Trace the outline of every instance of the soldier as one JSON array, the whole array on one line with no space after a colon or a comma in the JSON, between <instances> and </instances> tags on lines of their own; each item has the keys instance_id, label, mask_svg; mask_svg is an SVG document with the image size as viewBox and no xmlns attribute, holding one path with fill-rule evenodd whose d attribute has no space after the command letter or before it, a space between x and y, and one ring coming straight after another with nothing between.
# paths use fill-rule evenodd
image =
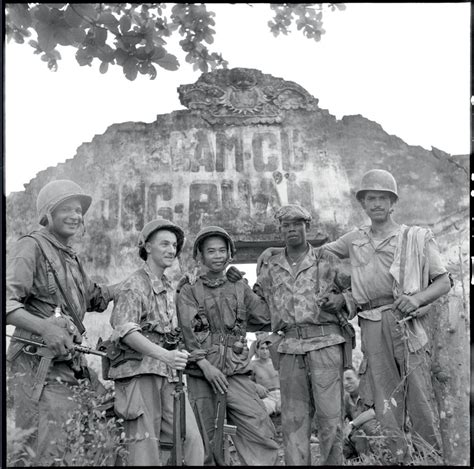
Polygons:
<instances>
[{"instance_id":1,"label":"soldier","mask_svg":"<svg viewBox=\"0 0 474 469\"><path fill-rule=\"evenodd\" d=\"M177 349L175 333L177 321L173 289L164 272L181 252L184 242L184 233L182 229L170 221L160 218L146 224L140 233L138 244L140 257L144 262L143 266L132 274L119 288L110 320L113 330L111 341L123 348L138 352L138 359L129 353L117 366L111 366L109 375L115 382L115 413L123 418L126 436L132 440L128 447L127 466L153 466L165 465L167 461L160 451L160 442L171 442L173 429L173 401L174 383L178 381L176 371L184 369L189 355L187 351ZM204 452L202 441L193 412L186 397L186 437L184 447L184 460L187 465L202 465Z\"/></svg>"},{"instance_id":2,"label":"soldier","mask_svg":"<svg viewBox=\"0 0 474 469\"><path fill-rule=\"evenodd\" d=\"M73 351L74 342L80 342L84 327L82 321L86 311L103 312L113 296L114 286L101 286L92 282L85 272L70 242L83 226L83 218L93 199L84 193L80 186L69 180L56 180L45 185L38 194L37 203L38 220L42 228L20 238L14 245L7 258L6 293L6 323L16 326L14 336L41 342L48 346L52 358L26 353L29 349L24 343L12 339L7 355L12 381L12 390L16 427L35 430L28 443L36 454L34 465L49 465L55 456L61 457L64 433L61 426L77 407L70 386L77 386L82 378L94 380L94 375L87 365L84 356Z\"/></svg>"},{"instance_id":3,"label":"soldier","mask_svg":"<svg viewBox=\"0 0 474 469\"><path fill-rule=\"evenodd\" d=\"M227 410L228 421L237 427L233 440L238 454L245 465L274 465L277 459L278 445L274 438L275 430L262 401L258 398L254 383L250 380L249 351L244 341L246 330L261 327L269 322L268 308L243 280L233 283L226 279L225 270L235 252L235 246L229 234L222 228L210 225L199 232L193 246L193 257L201 262L205 270L192 285L188 283L183 285L177 297L178 315L186 347L189 351L188 382L190 400L200 423L206 451L205 465L224 464L219 449L222 437L222 428L218 426L220 412ZM225 398L224 408L218 407L223 400L217 397L218 392Z\"/></svg>"},{"instance_id":4,"label":"soldier","mask_svg":"<svg viewBox=\"0 0 474 469\"><path fill-rule=\"evenodd\" d=\"M344 417L347 422L344 427L344 445L343 452L346 459L354 458L367 453L373 448L373 441L368 437L373 436L380 436L379 427L375 417L375 411L373 406L363 401L359 393L359 385L360 381L355 369L351 368L344 371Z\"/></svg>"},{"instance_id":5,"label":"soldier","mask_svg":"<svg viewBox=\"0 0 474 469\"><path fill-rule=\"evenodd\" d=\"M271 340L266 337L257 338L255 347L256 359L251 360L252 376L252 380L256 382L258 395L262 400L266 408L269 415L275 415L280 414L281 404L279 377L278 371L274 367L270 356L269 345L271 345Z\"/></svg>"},{"instance_id":6,"label":"soldier","mask_svg":"<svg viewBox=\"0 0 474 469\"><path fill-rule=\"evenodd\" d=\"M370 225L360 227L325 245L324 249L342 258L350 258L351 264L352 294L358 306L361 331L362 350L367 359L367 369L360 381L368 384L375 405L376 417L380 422L394 461L402 462L408 457L406 433L410 418L412 434L422 438L437 450L442 450L427 357L427 336L419 319L415 319L418 308L428 305L448 292L450 288L450 278L440 259L439 251L431 231L417 226L408 227L393 220L392 215L398 196L397 184L392 174L385 170L373 169L364 174L356 198L371 221ZM260 263L269 256L269 252L261 256Z\"/></svg>"},{"instance_id":7,"label":"soldier","mask_svg":"<svg viewBox=\"0 0 474 469\"><path fill-rule=\"evenodd\" d=\"M311 465L310 445L311 423L314 413L320 444L320 465L342 465L343 388L342 384L344 339L336 312L344 303L344 274L336 257L320 249L312 249L306 238L311 218L307 210L297 205L287 205L280 208L274 216L280 221L280 231L286 246L280 253L270 258L260 271L254 288L266 301L270 309L272 331L284 331L284 336L278 346L283 440L286 465Z\"/></svg>"}]
</instances>

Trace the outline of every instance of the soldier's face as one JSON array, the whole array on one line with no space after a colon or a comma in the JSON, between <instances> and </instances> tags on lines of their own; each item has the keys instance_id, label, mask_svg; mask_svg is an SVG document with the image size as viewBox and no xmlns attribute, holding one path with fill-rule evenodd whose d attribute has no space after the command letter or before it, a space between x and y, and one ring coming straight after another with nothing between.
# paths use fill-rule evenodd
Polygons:
<instances>
[{"instance_id":1,"label":"soldier's face","mask_svg":"<svg viewBox=\"0 0 474 469\"><path fill-rule=\"evenodd\" d=\"M372 221L380 223L388 220L393 203L389 193L384 191L367 191L364 197L361 202L363 208L366 213Z\"/></svg>"},{"instance_id":2,"label":"soldier's face","mask_svg":"<svg viewBox=\"0 0 474 469\"><path fill-rule=\"evenodd\" d=\"M280 224L280 231L284 241L287 246L298 246L306 243L306 232L307 226L305 221L301 219L283 219Z\"/></svg>"},{"instance_id":3,"label":"soldier's face","mask_svg":"<svg viewBox=\"0 0 474 469\"><path fill-rule=\"evenodd\" d=\"M147 260L153 263L159 268L164 269L171 266L176 256L177 248L177 238L175 233L167 230L159 230L151 235L145 245L146 250L148 255Z\"/></svg>"},{"instance_id":4,"label":"soldier's face","mask_svg":"<svg viewBox=\"0 0 474 469\"><path fill-rule=\"evenodd\" d=\"M82 222L82 206L78 198L72 198L63 202L56 207L51 214L52 220L52 225L50 229L57 237L66 242L71 237L77 233Z\"/></svg>"},{"instance_id":5,"label":"soldier's face","mask_svg":"<svg viewBox=\"0 0 474 469\"><path fill-rule=\"evenodd\" d=\"M203 263L210 271L218 273L225 269L228 258L228 250L226 241L222 237L216 236L212 236L205 239L202 244L201 250Z\"/></svg>"},{"instance_id":6,"label":"soldier's face","mask_svg":"<svg viewBox=\"0 0 474 469\"><path fill-rule=\"evenodd\" d=\"M344 373L343 382L344 388L347 392L352 393L358 390L359 382L359 380L356 374L353 370L348 370Z\"/></svg>"},{"instance_id":7,"label":"soldier's face","mask_svg":"<svg viewBox=\"0 0 474 469\"><path fill-rule=\"evenodd\" d=\"M261 359L265 359L269 358L270 354L267 343L262 343L264 344L261 344L258 350L258 357Z\"/></svg>"}]
</instances>

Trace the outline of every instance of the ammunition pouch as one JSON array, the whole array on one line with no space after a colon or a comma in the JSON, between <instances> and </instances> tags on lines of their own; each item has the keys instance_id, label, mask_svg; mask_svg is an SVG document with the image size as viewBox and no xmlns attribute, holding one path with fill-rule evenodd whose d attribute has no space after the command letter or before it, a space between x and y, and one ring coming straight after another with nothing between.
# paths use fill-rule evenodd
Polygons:
<instances>
[{"instance_id":1,"label":"ammunition pouch","mask_svg":"<svg viewBox=\"0 0 474 469\"><path fill-rule=\"evenodd\" d=\"M111 380L109 373L112 366L114 368L130 360L134 360L138 361L143 359L143 355L122 343L114 341L108 340L103 341L100 337L96 347L97 350L107 353L105 357L101 357L102 367L102 378L105 380Z\"/></svg>"}]
</instances>

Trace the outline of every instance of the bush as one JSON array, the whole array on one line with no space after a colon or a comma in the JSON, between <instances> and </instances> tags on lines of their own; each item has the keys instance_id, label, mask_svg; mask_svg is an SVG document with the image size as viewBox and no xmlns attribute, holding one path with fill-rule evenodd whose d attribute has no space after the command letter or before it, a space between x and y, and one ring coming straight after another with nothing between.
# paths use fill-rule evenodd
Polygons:
<instances>
[{"instance_id":1,"label":"bush","mask_svg":"<svg viewBox=\"0 0 474 469\"><path fill-rule=\"evenodd\" d=\"M82 380L79 386L71 387L73 394L72 399L78 404L76 408L62 427L64 438L60 443L51 442L55 453L35 461L36 454L28 444L28 438L34 433L36 429L23 430L16 427L12 417L7 419L7 466L20 466L27 467L35 465L46 466L115 466L118 458L125 459L127 455L126 446L126 440L121 419L117 419L113 411L113 389L108 389L105 394L99 396L96 391L92 389L88 380Z\"/></svg>"}]
</instances>

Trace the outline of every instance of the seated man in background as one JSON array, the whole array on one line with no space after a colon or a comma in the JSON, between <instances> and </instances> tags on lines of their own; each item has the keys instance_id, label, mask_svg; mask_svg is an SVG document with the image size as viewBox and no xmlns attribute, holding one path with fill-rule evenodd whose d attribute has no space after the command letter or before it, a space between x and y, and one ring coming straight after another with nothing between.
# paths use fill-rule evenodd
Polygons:
<instances>
[{"instance_id":1,"label":"seated man in background","mask_svg":"<svg viewBox=\"0 0 474 469\"><path fill-rule=\"evenodd\" d=\"M370 440L368 437L379 434L379 427L375 417L375 410L362 400L359 393L359 386L360 380L358 375L354 369L351 368L344 371L344 416L345 420L343 453L345 458L348 459L357 457L361 454L367 454L370 450Z\"/></svg>"},{"instance_id":2,"label":"seated man in background","mask_svg":"<svg viewBox=\"0 0 474 469\"><path fill-rule=\"evenodd\" d=\"M255 353L257 358L251 361L252 373L252 379L256 384L258 396L262 399L269 415L275 414L279 414L281 410L281 402L279 378L278 371L275 370L273 363L270 357L269 345L271 344L271 340L267 337L263 336L256 340Z\"/></svg>"}]
</instances>

